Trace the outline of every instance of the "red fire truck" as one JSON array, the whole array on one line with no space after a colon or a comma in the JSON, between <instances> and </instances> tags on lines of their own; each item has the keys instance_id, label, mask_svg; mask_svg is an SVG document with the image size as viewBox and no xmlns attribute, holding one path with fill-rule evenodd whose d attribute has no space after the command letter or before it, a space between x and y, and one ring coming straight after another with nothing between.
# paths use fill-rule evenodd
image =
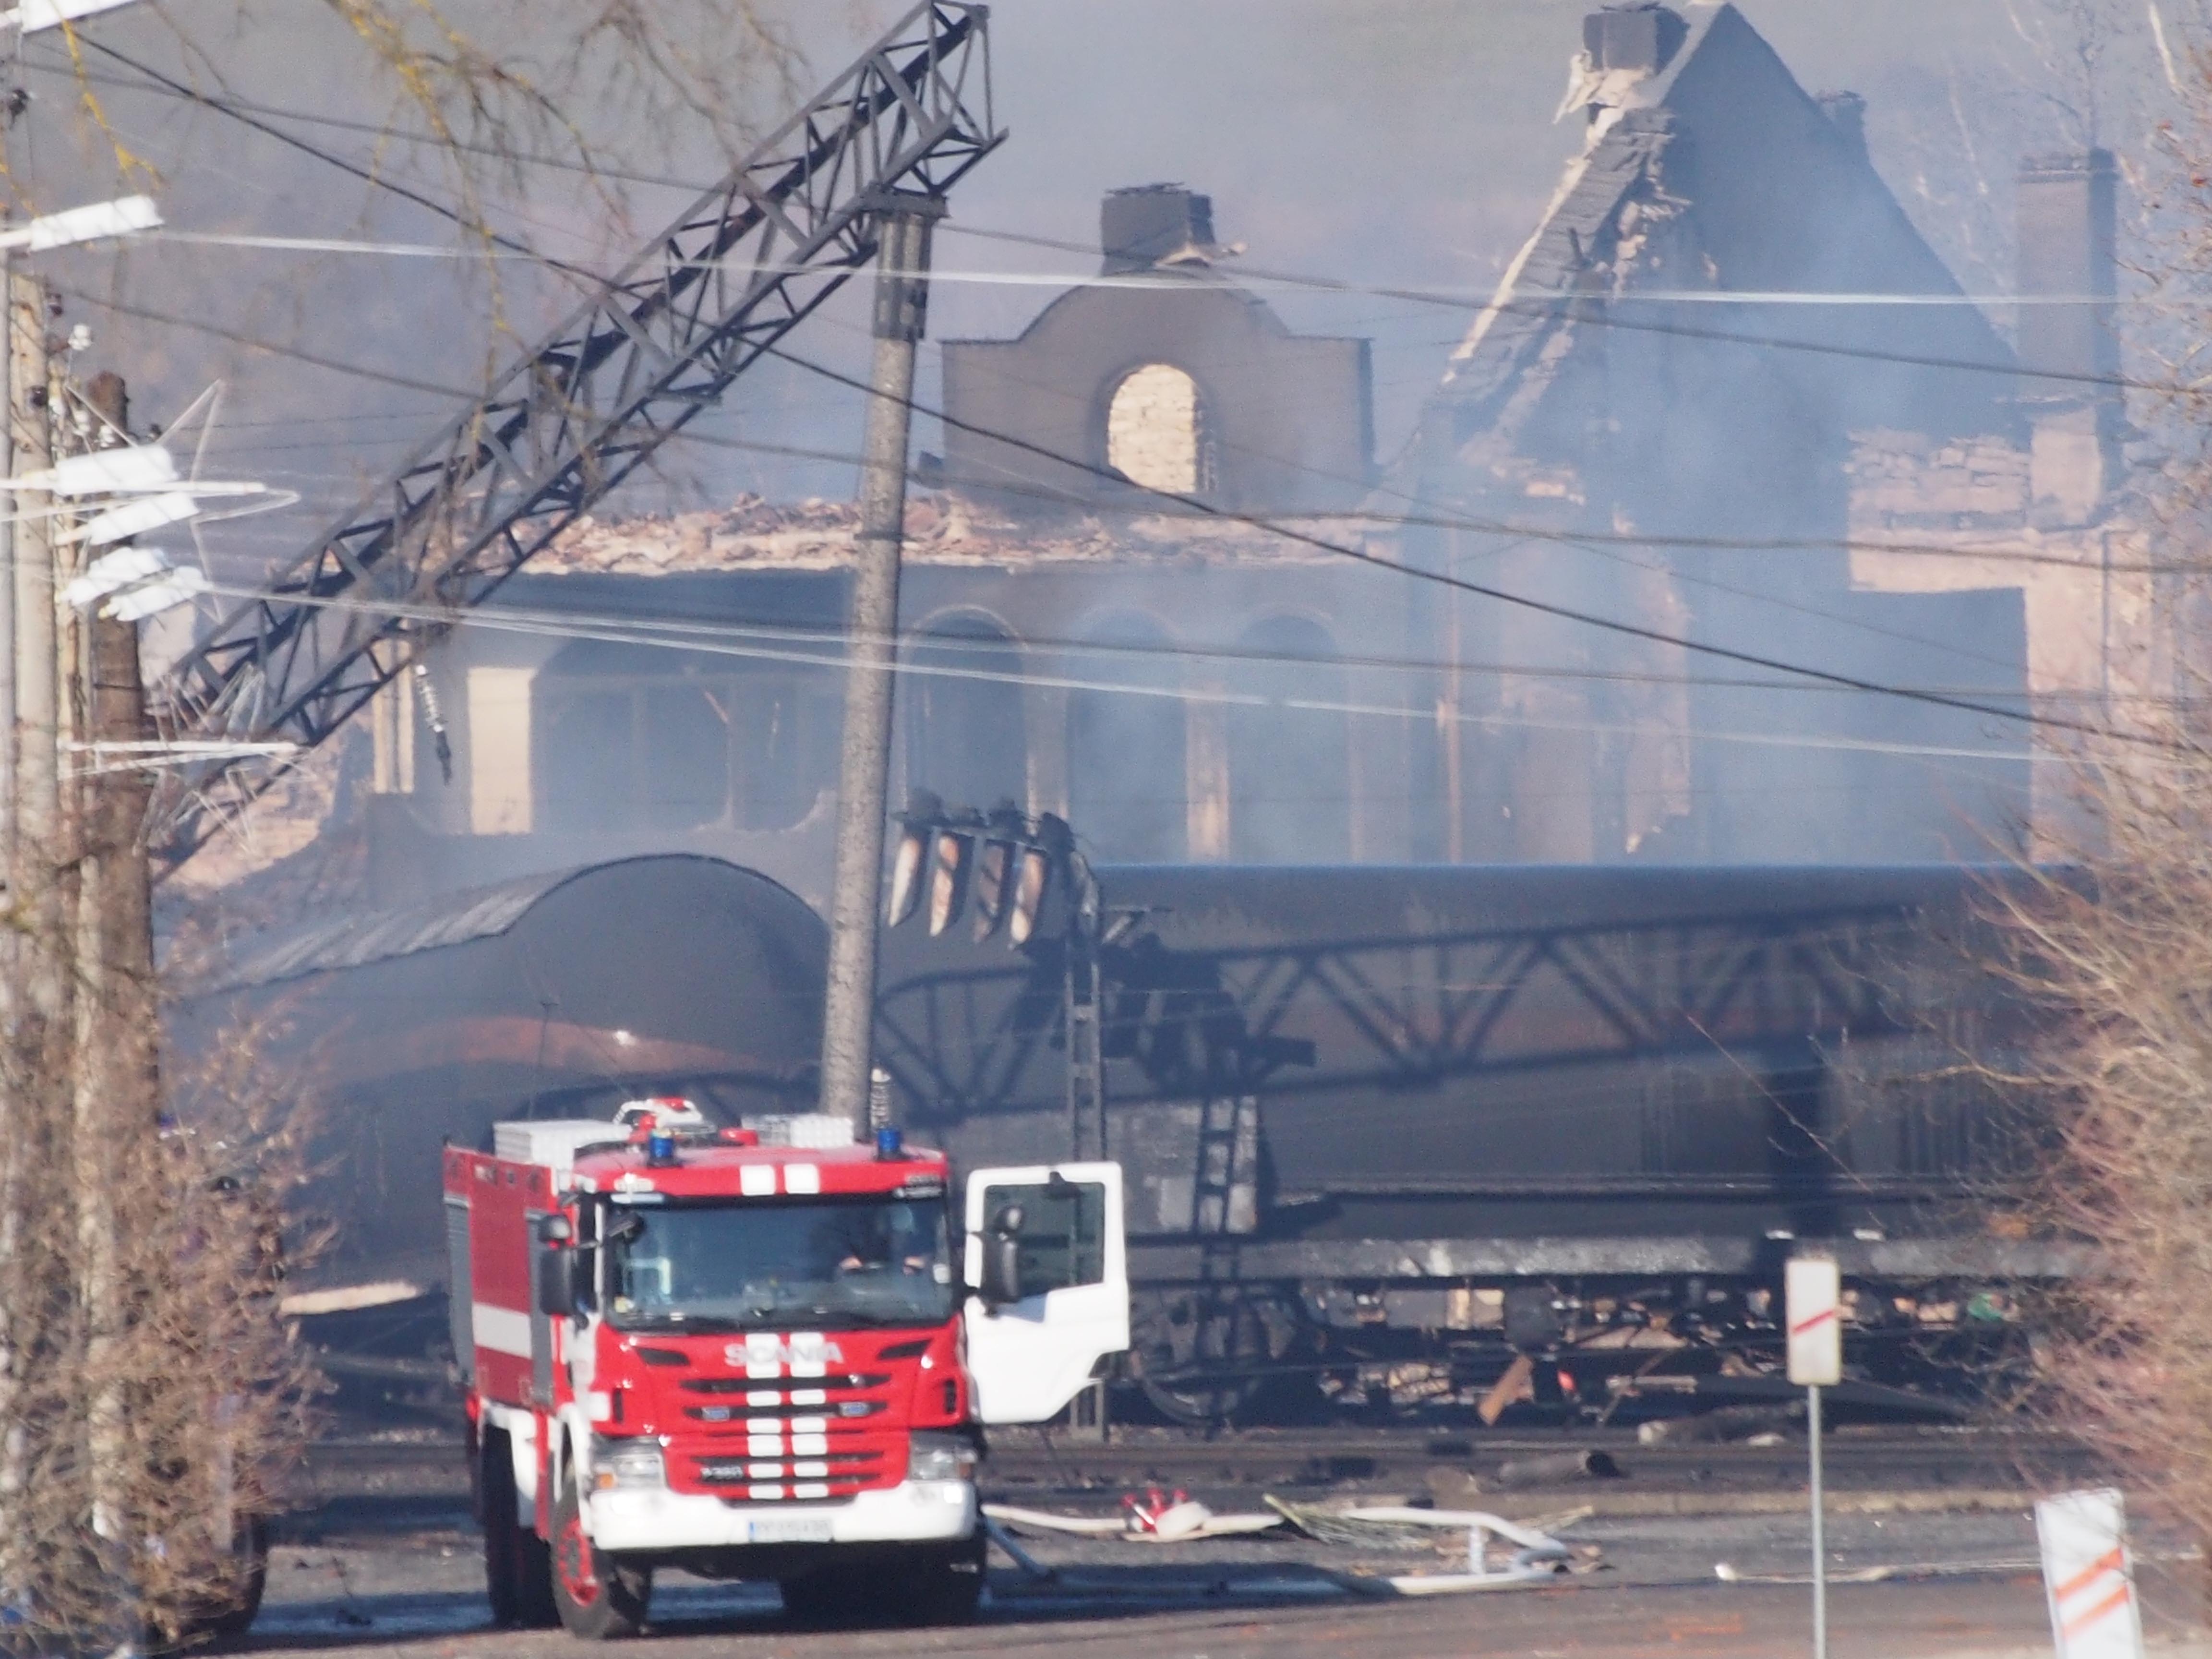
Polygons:
<instances>
[{"instance_id":1,"label":"red fire truck","mask_svg":"<svg viewBox=\"0 0 2212 1659\"><path fill-rule=\"evenodd\" d=\"M501 1623L560 1624L586 1638L629 1635L644 1623L654 1569L779 1583L788 1607L805 1617L890 1612L920 1622L955 1620L972 1610L981 1585L984 1540L974 1478L987 1425L1041 1421L1065 1407L1129 1336L1120 1168L1103 1162L971 1172L966 1179L963 1250L950 1224L952 1174L943 1153L904 1146L895 1129L859 1146L840 1120L811 1115L716 1129L684 1101L625 1107L622 1121L503 1122L489 1154L451 1147L443 1159L454 1346L464 1379L489 1600Z\"/></svg>"}]
</instances>

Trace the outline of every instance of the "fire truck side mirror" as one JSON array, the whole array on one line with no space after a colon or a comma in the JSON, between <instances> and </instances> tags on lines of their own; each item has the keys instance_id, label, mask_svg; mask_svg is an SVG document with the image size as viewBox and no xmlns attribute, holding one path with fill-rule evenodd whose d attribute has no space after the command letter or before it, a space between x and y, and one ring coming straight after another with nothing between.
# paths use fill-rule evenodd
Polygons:
<instances>
[{"instance_id":1,"label":"fire truck side mirror","mask_svg":"<svg viewBox=\"0 0 2212 1659\"><path fill-rule=\"evenodd\" d=\"M988 1307L1001 1306L1021 1300L1021 1249L1019 1234L1024 1219L1021 1205L1005 1206L994 1217L984 1239L979 1296Z\"/></svg>"},{"instance_id":2,"label":"fire truck side mirror","mask_svg":"<svg viewBox=\"0 0 2212 1659\"><path fill-rule=\"evenodd\" d=\"M549 1248L540 1250L536 1265L536 1297L538 1311L550 1317L568 1317L575 1312L577 1251L562 1248Z\"/></svg>"}]
</instances>

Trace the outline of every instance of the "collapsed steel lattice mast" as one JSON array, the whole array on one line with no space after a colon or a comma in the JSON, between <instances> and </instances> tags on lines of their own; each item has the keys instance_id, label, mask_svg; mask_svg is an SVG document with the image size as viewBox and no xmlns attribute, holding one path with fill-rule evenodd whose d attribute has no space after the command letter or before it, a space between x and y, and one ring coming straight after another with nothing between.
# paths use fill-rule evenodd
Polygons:
<instances>
[{"instance_id":1,"label":"collapsed steel lattice mast","mask_svg":"<svg viewBox=\"0 0 2212 1659\"><path fill-rule=\"evenodd\" d=\"M223 618L173 669L158 717L165 738L318 744L412 662L459 610L476 605L618 483L872 258L893 189L939 197L1002 140L991 108L986 6L966 0L924 0L611 281L550 339L507 368L489 390L254 599ZM155 799L148 838L170 863L181 861L280 775L268 762L234 757L171 769Z\"/></svg>"}]
</instances>

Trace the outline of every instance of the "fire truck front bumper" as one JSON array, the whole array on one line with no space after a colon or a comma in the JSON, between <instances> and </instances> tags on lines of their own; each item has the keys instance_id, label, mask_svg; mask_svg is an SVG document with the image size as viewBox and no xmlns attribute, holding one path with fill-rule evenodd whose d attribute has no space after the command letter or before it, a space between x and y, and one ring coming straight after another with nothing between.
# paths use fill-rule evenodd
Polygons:
<instances>
[{"instance_id":1,"label":"fire truck front bumper","mask_svg":"<svg viewBox=\"0 0 2212 1659\"><path fill-rule=\"evenodd\" d=\"M597 1547L612 1553L653 1553L750 1546L942 1542L969 1537L980 1522L976 1489L971 1481L957 1480L907 1480L891 1488L865 1492L839 1502L731 1502L717 1497L649 1489L617 1489L596 1492L590 1499L587 1525Z\"/></svg>"}]
</instances>

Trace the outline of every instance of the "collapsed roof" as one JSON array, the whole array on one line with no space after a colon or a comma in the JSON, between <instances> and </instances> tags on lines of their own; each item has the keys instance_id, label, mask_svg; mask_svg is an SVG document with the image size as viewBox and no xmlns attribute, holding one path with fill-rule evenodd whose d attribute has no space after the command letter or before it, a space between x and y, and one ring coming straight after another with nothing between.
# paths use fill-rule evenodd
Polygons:
<instances>
[{"instance_id":1,"label":"collapsed roof","mask_svg":"<svg viewBox=\"0 0 2212 1659\"><path fill-rule=\"evenodd\" d=\"M1643 3L1593 13L1559 115L1586 123L1586 148L1570 162L1547 210L1451 358L1410 460L1416 467L1447 455L1494 468L1504 456L1571 461L1587 440L1589 402L1621 403L1631 383L1656 398L1691 374L1782 381L1808 421L1838 433L1880 425L1948 434L2012 430L2013 354L1915 228L1868 157L1855 95L1812 96L1732 4L1692 4L1680 12ZM1774 295L1924 296L1935 304L1790 304Z\"/></svg>"}]
</instances>

